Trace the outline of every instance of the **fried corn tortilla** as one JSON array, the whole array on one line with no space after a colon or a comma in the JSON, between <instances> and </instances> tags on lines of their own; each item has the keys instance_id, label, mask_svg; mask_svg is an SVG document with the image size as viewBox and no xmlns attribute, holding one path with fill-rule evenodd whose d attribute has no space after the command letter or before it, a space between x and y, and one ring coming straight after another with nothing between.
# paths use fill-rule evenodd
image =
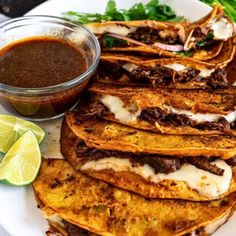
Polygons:
<instances>
[{"instance_id":1,"label":"fried corn tortilla","mask_svg":"<svg viewBox=\"0 0 236 236\"><path fill-rule=\"evenodd\" d=\"M228 159L234 157L236 154L236 138L232 137L212 135L211 136L201 135L196 136L186 135L165 135L139 130L112 122L94 119L87 119L81 123L79 119L79 114L75 112L69 112L65 114L67 123L74 133L81 139L85 141L88 146L106 150L122 150L128 152L139 152L164 155L172 155L177 157L186 156L195 156L218 157L224 159Z\"/></svg>"},{"instance_id":2,"label":"fried corn tortilla","mask_svg":"<svg viewBox=\"0 0 236 236\"><path fill-rule=\"evenodd\" d=\"M209 60L205 61L206 64L213 65L217 66L224 67L228 65L228 63L232 61L235 55L236 45L235 47L236 38L234 37L235 38L230 38L230 39L223 43L221 51L217 56Z\"/></svg>"},{"instance_id":3,"label":"fried corn tortilla","mask_svg":"<svg viewBox=\"0 0 236 236\"><path fill-rule=\"evenodd\" d=\"M47 236L96 236L97 234L92 233L73 224L65 220L49 206L35 193L35 199L37 203L38 208L41 210L45 218L47 219L49 227L46 233Z\"/></svg>"},{"instance_id":4,"label":"fried corn tortilla","mask_svg":"<svg viewBox=\"0 0 236 236\"><path fill-rule=\"evenodd\" d=\"M181 90L161 88L151 89L152 88L124 87L98 83L94 83L89 87L90 97L85 98L80 104L80 109L84 111L84 114L91 114L91 109L96 116L96 114L105 119L127 125L139 129L148 130L159 133L170 134L204 135L217 134L236 135L236 89L228 89L218 90L211 92L200 90Z\"/></svg>"},{"instance_id":5,"label":"fried corn tortilla","mask_svg":"<svg viewBox=\"0 0 236 236\"><path fill-rule=\"evenodd\" d=\"M232 87L236 87L236 54L233 59L228 65L226 68L227 76L227 78L229 82L232 86Z\"/></svg>"},{"instance_id":6,"label":"fried corn tortilla","mask_svg":"<svg viewBox=\"0 0 236 236\"><path fill-rule=\"evenodd\" d=\"M49 227L46 233L47 236L97 236L97 234L92 233L73 224L67 221L60 217L60 215L53 210L53 209L48 206L35 194L35 197L38 204L38 206L42 212L45 218L47 219Z\"/></svg>"},{"instance_id":7,"label":"fried corn tortilla","mask_svg":"<svg viewBox=\"0 0 236 236\"><path fill-rule=\"evenodd\" d=\"M204 63L182 58L165 58L148 60L144 59L140 60L136 57L127 57L116 54L112 55L107 54L102 56L98 70L95 77L95 81L99 82L124 85L129 86L155 87L173 88L182 89L195 89L199 88L210 89L215 89L227 87L231 85L227 78L227 74L224 66L220 65L219 66L207 65Z\"/></svg>"},{"instance_id":8,"label":"fried corn tortilla","mask_svg":"<svg viewBox=\"0 0 236 236\"><path fill-rule=\"evenodd\" d=\"M169 58L183 58L190 59L194 61L200 61L205 62L206 65L224 65L229 61L230 61L232 54L226 54L228 55L221 54L222 49L226 46L228 46L227 52L230 52L230 50L235 48L233 44L231 44L231 40L229 39L228 43L222 42L216 42L215 45L211 46L211 48L205 49L199 49L193 53L180 53L178 54L167 51L165 51L161 49L150 47L140 46L130 47L124 48L126 47L117 47L105 49L104 48L103 52L108 53L108 52L112 53L126 53L127 55L132 54L138 53L142 56L156 57ZM219 58L216 60L212 60L216 57Z\"/></svg>"},{"instance_id":9,"label":"fried corn tortilla","mask_svg":"<svg viewBox=\"0 0 236 236\"><path fill-rule=\"evenodd\" d=\"M218 201L204 202L199 203L180 200L150 200L128 192L121 190L103 182L95 180L73 170L71 166L64 160L44 160L39 174L33 185L37 197L63 219L75 225L100 235L109 236L115 235L124 236L138 235L163 236L178 236L193 232L199 232L199 235L204 236L212 233L219 227L226 222L228 218L232 215L235 209L236 199L235 193Z\"/></svg>"},{"instance_id":10,"label":"fried corn tortilla","mask_svg":"<svg viewBox=\"0 0 236 236\"><path fill-rule=\"evenodd\" d=\"M67 226L61 226L60 224L49 222L49 229L46 233L47 236L82 236L97 236L97 234L93 233L90 232L72 224L67 222L64 224Z\"/></svg>"},{"instance_id":11,"label":"fried corn tortilla","mask_svg":"<svg viewBox=\"0 0 236 236\"><path fill-rule=\"evenodd\" d=\"M232 177L214 176L206 171L201 171L198 169L194 169L191 173L191 178L194 179L194 170L197 177L199 171L206 178L202 181L200 175L199 179L192 180L196 182L191 184L188 180L188 173L180 170L173 171L174 175L163 175L160 173L155 173L156 177L161 176L159 181L153 182L156 180L150 174L148 178L140 172L132 172L132 166L129 170L125 167L123 171L121 166L116 170L111 164L107 166L103 165L103 169L100 161L113 160L116 166L120 163L125 164L124 160L130 157L128 153L123 153L116 157L114 152L102 152L102 155L98 156L99 151L89 148L77 146L82 144L64 121L62 125L61 134L61 151L64 157L71 165L74 169L94 178L102 180L121 188L137 193L145 197L152 198L177 199L183 199L195 201L203 201L221 198L228 195L236 190L236 167L232 167ZM139 166L138 156L135 160L131 157L129 160L132 165L144 170L143 173L146 170L147 175L151 173L149 169L153 168L155 164L153 160L147 164ZM210 181L205 181L208 175L209 180L212 176L214 178ZM229 184L222 192L221 187L226 185ZM228 174L226 169L224 175L228 176ZM180 174L182 181L178 180ZM145 154L143 154L144 158L148 158ZM162 163L157 163L160 165L165 165ZM222 182L223 186L220 186L220 182ZM166 178L160 179L165 176Z\"/></svg>"},{"instance_id":12,"label":"fried corn tortilla","mask_svg":"<svg viewBox=\"0 0 236 236\"><path fill-rule=\"evenodd\" d=\"M147 20L139 21L114 22L92 23L86 25L91 31L97 35L103 51L138 53L152 54L164 57L184 57L188 56L196 60L206 61L215 57L220 53L223 46L223 42L226 41L232 37L234 29L232 21L224 15L223 9L218 5L207 16L195 23L190 24L186 22L181 23L167 22L160 22Z\"/></svg>"}]
</instances>

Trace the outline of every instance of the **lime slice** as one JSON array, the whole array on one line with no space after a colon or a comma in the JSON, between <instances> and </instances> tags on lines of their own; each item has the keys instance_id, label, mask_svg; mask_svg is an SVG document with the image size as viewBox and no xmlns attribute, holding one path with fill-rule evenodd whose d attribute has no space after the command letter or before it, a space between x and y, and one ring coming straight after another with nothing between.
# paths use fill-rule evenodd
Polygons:
<instances>
[{"instance_id":1,"label":"lime slice","mask_svg":"<svg viewBox=\"0 0 236 236\"><path fill-rule=\"evenodd\" d=\"M33 132L32 131L28 131L21 136L9 150L4 157L0 164L0 182L7 183L13 185L20 186L30 184L36 177L40 167L41 161L41 155L38 142Z\"/></svg>"},{"instance_id":2,"label":"lime slice","mask_svg":"<svg viewBox=\"0 0 236 236\"><path fill-rule=\"evenodd\" d=\"M45 135L45 134L44 130L35 124L31 122L23 120L23 119L15 117L10 115L6 115L0 114L0 152L6 153L9 149L16 141L19 137L27 131L30 130L34 133L39 143L41 143Z\"/></svg>"}]
</instances>

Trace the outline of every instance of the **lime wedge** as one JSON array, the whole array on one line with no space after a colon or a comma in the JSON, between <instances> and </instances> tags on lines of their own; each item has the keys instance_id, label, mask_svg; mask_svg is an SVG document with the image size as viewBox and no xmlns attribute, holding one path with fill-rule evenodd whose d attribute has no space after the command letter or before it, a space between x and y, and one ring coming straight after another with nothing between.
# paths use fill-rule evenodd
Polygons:
<instances>
[{"instance_id":1,"label":"lime wedge","mask_svg":"<svg viewBox=\"0 0 236 236\"><path fill-rule=\"evenodd\" d=\"M12 185L19 186L30 184L36 177L40 167L41 161L41 155L38 142L33 132L32 131L28 131L21 136L9 150L4 157L0 164L0 182L7 183Z\"/></svg>"},{"instance_id":2,"label":"lime wedge","mask_svg":"<svg viewBox=\"0 0 236 236\"><path fill-rule=\"evenodd\" d=\"M35 135L39 143L41 143L45 135L45 134L44 130L35 124L31 122L23 120L24 119L19 118L9 115L0 114L0 152L6 153L10 148L16 141L20 136L29 130L31 130Z\"/></svg>"}]
</instances>

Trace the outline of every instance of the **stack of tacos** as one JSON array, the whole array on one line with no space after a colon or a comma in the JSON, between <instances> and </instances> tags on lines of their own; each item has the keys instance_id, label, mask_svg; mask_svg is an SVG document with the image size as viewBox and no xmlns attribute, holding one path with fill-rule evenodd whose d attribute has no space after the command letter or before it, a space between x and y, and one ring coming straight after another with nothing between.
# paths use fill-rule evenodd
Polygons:
<instances>
[{"instance_id":1,"label":"stack of tacos","mask_svg":"<svg viewBox=\"0 0 236 236\"><path fill-rule=\"evenodd\" d=\"M194 60L200 60L205 62L205 64L220 64L230 59L230 55L222 61L220 59L211 61L213 59L220 56L222 50L226 47L231 47L234 30L234 26L231 20L225 16L223 9L219 6L216 6L208 15L197 22L192 23L182 22L184 23L160 22L148 20L142 21L136 21L118 22L118 21L99 23L88 24L87 27L98 36L103 52L108 52L135 54L152 57L170 57L179 58L188 57Z\"/></svg>"},{"instance_id":2,"label":"stack of tacos","mask_svg":"<svg viewBox=\"0 0 236 236\"><path fill-rule=\"evenodd\" d=\"M194 23L168 23L149 21L119 22L108 22L89 25L99 38L103 51L99 68L76 109L66 113L61 129L61 152L66 160L44 160L40 173L33 185L38 203L48 220L50 227L47 235L72 236L82 235L143 236L184 236L195 235L202 236L211 235L232 216L236 208L236 85L233 77L228 76L232 66L235 50L232 22L226 17L220 7L216 6L209 15ZM175 52L182 48L181 54ZM107 45L107 42L119 45ZM186 51L190 54L186 58Z\"/></svg>"}]
</instances>

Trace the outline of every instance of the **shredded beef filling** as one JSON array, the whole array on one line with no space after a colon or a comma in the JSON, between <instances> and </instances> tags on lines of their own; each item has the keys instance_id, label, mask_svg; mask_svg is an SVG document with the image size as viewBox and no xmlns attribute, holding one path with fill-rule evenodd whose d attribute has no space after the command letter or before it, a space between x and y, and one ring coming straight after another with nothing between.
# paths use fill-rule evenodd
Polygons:
<instances>
[{"instance_id":1,"label":"shredded beef filling","mask_svg":"<svg viewBox=\"0 0 236 236\"><path fill-rule=\"evenodd\" d=\"M234 122L230 123L230 128L232 129L236 129L236 119Z\"/></svg>"},{"instance_id":2,"label":"shredded beef filling","mask_svg":"<svg viewBox=\"0 0 236 236\"><path fill-rule=\"evenodd\" d=\"M223 132L227 132L231 129L230 124L226 119L222 117L218 121L214 122L206 122L200 123L198 124L186 116L187 115L179 114L169 113L157 107L153 107L155 108L147 108L142 110L138 118L142 120L145 120L151 122L157 122L164 125L169 124L171 124L177 126L189 126L202 130L218 130Z\"/></svg>"},{"instance_id":3,"label":"shredded beef filling","mask_svg":"<svg viewBox=\"0 0 236 236\"><path fill-rule=\"evenodd\" d=\"M226 133L230 133L230 129L236 129L236 121L229 123L226 119L222 117L217 121L213 122L209 122L197 123L189 118L185 115L181 114L177 114L165 111L157 107L151 108L146 108L142 110L138 118L142 120L148 121L153 123L157 122L162 125L168 125L168 124L176 126L189 126L201 130L217 130ZM97 117L95 118L101 117L108 112L109 112L107 108L101 103L97 101L94 101L83 107L80 107L79 111L76 112L77 120L78 123L81 123L88 119L93 117Z\"/></svg>"},{"instance_id":4,"label":"shredded beef filling","mask_svg":"<svg viewBox=\"0 0 236 236\"><path fill-rule=\"evenodd\" d=\"M93 117L101 117L104 112L105 112L106 108L104 105L99 102L98 102L95 101L88 104L83 107L79 107L81 108L79 110L75 110L77 119L77 123L80 124L85 121Z\"/></svg>"},{"instance_id":5,"label":"shredded beef filling","mask_svg":"<svg viewBox=\"0 0 236 236\"><path fill-rule=\"evenodd\" d=\"M206 85L210 88L212 89L216 89L220 88L227 87L229 83L227 78L227 74L225 70L220 69L216 69L210 76L203 79L204 80L206 81Z\"/></svg>"},{"instance_id":6,"label":"shredded beef filling","mask_svg":"<svg viewBox=\"0 0 236 236\"><path fill-rule=\"evenodd\" d=\"M147 164L148 164L154 168L156 174L157 173L169 173L174 172L179 169L180 169L181 165L181 160L179 159L167 157L166 158L162 158L156 155L142 154L133 153L110 150L99 150L94 148L90 148L85 145L83 141L80 141L76 146L76 152L77 154L81 159L82 157L85 164L88 160L97 160L106 157L128 158L129 158L133 166L140 164L142 165Z\"/></svg>"},{"instance_id":7,"label":"shredded beef filling","mask_svg":"<svg viewBox=\"0 0 236 236\"><path fill-rule=\"evenodd\" d=\"M78 157L81 159L82 165L88 162L88 161L97 160L108 157L127 158L129 159L133 166L148 164L154 169L156 174L159 173L163 173L168 174L179 170L184 163L189 163L194 165L198 168L212 173L221 176L224 174L224 170L211 163L215 158L199 157L182 157L177 158L169 156L162 156L153 154L139 153L124 152L111 150L103 150L87 147L85 143L79 139L75 146L75 150Z\"/></svg>"},{"instance_id":8,"label":"shredded beef filling","mask_svg":"<svg viewBox=\"0 0 236 236\"><path fill-rule=\"evenodd\" d=\"M150 69L151 68L140 67L136 69L134 69L131 73L132 79L140 83L144 83L144 84L148 83L155 87L158 85L167 85L173 82L174 75L174 71L166 67L160 66L162 65L158 65L154 68Z\"/></svg>"},{"instance_id":9,"label":"shredded beef filling","mask_svg":"<svg viewBox=\"0 0 236 236\"><path fill-rule=\"evenodd\" d=\"M160 157L156 155L142 154L133 153L129 152L125 152L110 150L101 150L93 148L87 147L85 143L81 140L76 144L75 148L77 156L79 156L84 164L89 161L93 160L97 160L106 157L128 158L129 158L130 161L134 166L138 164L141 165L148 164L154 168L156 174L157 173L169 173L174 172L179 169L180 169L181 165L181 160L179 159L169 157L163 158Z\"/></svg>"},{"instance_id":10,"label":"shredded beef filling","mask_svg":"<svg viewBox=\"0 0 236 236\"><path fill-rule=\"evenodd\" d=\"M208 33L209 33L209 29L205 28L207 27L202 27L198 26L200 27L196 27L192 35L192 37L193 37L195 38L197 42L205 39Z\"/></svg>"},{"instance_id":11,"label":"shredded beef filling","mask_svg":"<svg viewBox=\"0 0 236 236\"><path fill-rule=\"evenodd\" d=\"M206 159L197 157L193 157L188 159L188 162L194 165L198 168L202 169L207 170L212 173L220 176L223 176L224 172L224 170L215 165L210 163L210 166L209 163Z\"/></svg>"},{"instance_id":12,"label":"shredded beef filling","mask_svg":"<svg viewBox=\"0 0 236 236\"><path fill-rule=\"evenodd\" d=\"M171 30L166 30L168 29L163 30L159 30L154 28L144 27L139 27L136 31L128 34L127 37L131 38L135 40L146 44L151 45L157 42L159 42L167 44L182 44L182 42L181 42L178 34L177 31Z\"/></svg>"},{"instance_id":13,"label":"shredded beef filling","mask_svg":"<svg viewBox=\"0 0 236 236\"><path fill-rule=\"evenodd\" d=\"M226 160L226 163L231 166L233 167L236 166L236 157L233 157L233 158Z\"/></svg>"},{"instance_id":14,"label":"shredded beef filling","mask_svg":"<svg viewBox=\"0 0 236 236\"><path fill-rule=\"evenodd\" d=\"M88 231L77 226L72 224L71 223L64 220L63 219L63 223L65 231L68 233L68 236L88 236L90 235Z\"/></svg>"},{"instance_id":15,"label":"shredded beef filling","mask_svg":"<svg viewBox=\"0 0 236 236\"><path fill-rule=\"evenodd\" d=\"M215 41L213 39L213 33L211 29L203 27L197 26L199 27L196 27L191 37L192 38L195 40L191 42L189 46L190 46L191 49L202 47L206 47L214 43Z\"/></svg>"},{"instance_id":16,"label":"shredded beef filling","mask_svg":"<svg viewBox=\"0 0 236 236\"><path fill-rule=\"evenodd\" d=\"M222 69L217 69L209 76L205 78L199 76L200 70L188 68L183 71L178 72L170 68L166 67L162 65L157 65L151 68L150 67L140 66L136 69L130 72L122 68L122 64L118 63L114 63L103 61L100 63L98 72L99 78L104 78L107 76L112 79L115 80L119 79L124 74L128 76L131 83L134 82L140 84L149 84L153 87L171 85L169 84L176 83L199 82L205 82L205 86L204 89L215 89L224 88L228 86L229 82L227 78L227 74L226 70Z\"/></svg>"},{"instance_id":17,"label":"shredded beef filling","mask_svg":"<svg viewBox=\"0 0 236 236\"><path fill-rule=\"evenodd\" d=\"M148 83L152 85L154 87L159 86L163 86L168 85L172 83L184 83L192 81L201 82L199 81L206 82L206 88L216 89L219 88L227 87L228 85L227 75L225 71L221 69L217 69L209 76L205 78L200 77L199 75L200 71L195 69L191 69L185 70L182 72L177 72L172 69L166 67L161 65L157 65L157 66L152 68L144 67L140 67L136 69L135 69L130 73L133 80L137 82L144 83Z\"/></svg>"},{"instance_id":18,"label":"shredded beef filling","mask_svg":"<svg viewBox=\"0 0 236 236\"><path fill-rule=\"evenodd\" d=\"M185 115L180 115L172 113L168 113L161 109L157 107L153 107L155 108L147 108L142 110L138 118L144 120L152 122L165 123L165 124L167 123L175 125L190 126L192 126L194 122Z\"/></svg>"},{"instance_id":19,"label":"shredded beef filling","mask_svg":"<svg viewBox=\"0 0 236 236\"><path fill-rule=\"evenodd\" d=\"M123 68L122 70L122 66L119 62L115 62L104 61L100 62L96 75L95 75L99 81L102 77L103 80L107 77L115 81L120 79L119 78L124 74L127 73Z\"/></svg>"}]
</instances>

